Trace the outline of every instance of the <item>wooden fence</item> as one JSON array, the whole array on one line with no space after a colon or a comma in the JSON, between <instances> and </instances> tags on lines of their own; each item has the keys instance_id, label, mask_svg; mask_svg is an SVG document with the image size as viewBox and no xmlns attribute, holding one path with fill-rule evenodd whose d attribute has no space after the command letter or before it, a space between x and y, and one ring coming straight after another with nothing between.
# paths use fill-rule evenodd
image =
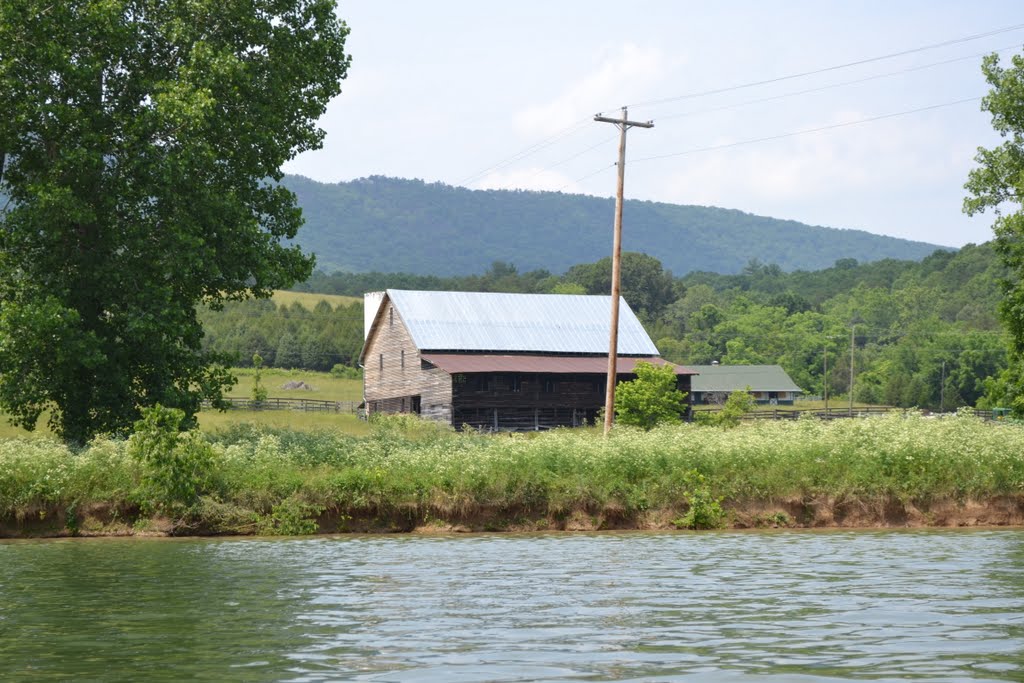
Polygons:
<instances>
[{"instance_id":1,"label":"wooden fence","mask_svg":"<svg viewBox=\"0 0 1024 683\"><path fill-rule=\"evenodd\" d=\"M794 410L779 409L757 410L745 414L740 418L746 420L761 420L765 419L776 420L796 420L805 414L825 420L875 416L891 413L915 412L928 414L927 411L886 406L870 406L868 407L855 407L851 410L847 407L841 408ZM985 420L992 420L997 419L992 410L972 410L974 415Z\"/></svg>"},{"instance_id":2,"label":"wooden fence","mask_svg":"<svg viewBox=\"0 0 1024 683\"><path fill-rule=\"evenodd\" d=\"M300 398L269 398L259 401L246 398L227 397L223 399L227 405L228 409L237 410L263 411L270 410L289 410L305 412L327 412L353 414L357 412L358 403L353 401L334 401ZM203 408L211 408L212 404L208 401L203 401Z\"/></svg>"},{"instance_id":3,"label":"wooden fence","mask_svg":"<svg viewBox=\"0 0 1024 683\"><path fill-rule=\"evenodd\" d=\"M482 417L478 416L474 419L461 414L456 416L456 424L465 423L478 429L521 430L545 429L553 426L585 424L585 420L577 416L575 411L568 411L563 415L551 410L527 411L511 416L502 415L496 426L490 410ZM253 411L288 410L303 412L323 412L345 414L359 414L359 404L354 401L334 401L300 398L268 398L259 402L248 398L224 397L228 409ZM742 420L795 420L805 415L827 420L880 415L895 412L907 412L908 409L885 406L856 407L851 411L848 407L838 408L797 410L776 408L752 411L742 416ZM1001 419L990 410L973 410L974 415L986 420ZM203 409L213 408L209 401L203 401Z\"/></svg>"}]
</instances>

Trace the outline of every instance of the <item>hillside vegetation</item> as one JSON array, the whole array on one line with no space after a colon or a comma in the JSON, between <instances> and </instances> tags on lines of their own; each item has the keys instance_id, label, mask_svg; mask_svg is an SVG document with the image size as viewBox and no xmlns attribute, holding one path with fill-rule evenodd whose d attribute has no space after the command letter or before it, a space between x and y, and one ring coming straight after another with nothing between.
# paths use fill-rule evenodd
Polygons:
<instances>
[{"instance_id":1,"label":"hillside vegetation","mask_svg":"<svg viewBox=\"0 0 1024 683\"><path fill-rule=\"evenodd\" d=\"M958 252L937 251L921 261L884 260L863 264L846 257L825 270L786 272L778 266L753 260L733 276L698 271L677 279L654 257L630 252L623 256L623 294L667 359L683 364L780 364L808 395L849 396L852 349L855 399L859 402L949 410L964 405L986 405L987 380L1007 366L1007 340L997 317L998 281L1005 274L990 244L966 246ZM268 366L325 370L355 364L362 344L362 303L334 307L325 299L309 309L296 302L284 307L268 302L232 303L221 312L203 311L207 348L225 353L244 366L259 352ZM520 273L514 265L497 261L483 274L464 277L420 276L400 273L316 274L304 287L318 292L352 296L389 287L468 291L608 293L610 285L610 262L606 260L572 266L562 277L543 271Z\"/></svg>"},{"instance_id":2,"label":"hillside vegetation","mask_svg":"<svg viewBox=\"0 0 1024 683\"><path fill-rule=\"evenodd\" d=\"M545 269L559 274L575 264L598 260L610 250L613 213L613 199L549 192L491 190L477 191L422 181L375 177L328 185L298 176L288 176L283 183L297 194L306 222L296 241L315 255L322 270L405 272L418 275L467 275L496 260L511 261L525 270ZM624 207L624 249L651 254L677 275L699 270L736 274L754 257L788 270L825 268L841 257L869 261L886 258L919 259L934 251L937 246L850 230L816 227L792 221L763 217L728 209L628 200Z\"/></svg>"}]
</instances>

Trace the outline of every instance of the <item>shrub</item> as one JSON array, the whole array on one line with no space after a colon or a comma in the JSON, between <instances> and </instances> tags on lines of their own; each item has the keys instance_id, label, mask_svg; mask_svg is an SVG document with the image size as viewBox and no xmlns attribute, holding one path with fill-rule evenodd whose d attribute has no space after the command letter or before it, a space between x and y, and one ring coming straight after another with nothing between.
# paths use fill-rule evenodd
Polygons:
<instances>
[{"instance_id":1,"label":"shrub","mask_svg":"<svg viewBox=\"0 0 1024 683\"><path fill-rule=\"evenodd\" d=\"M129 454L143 465L143 480L138 493L141 505L146 512L161 511L169 513L180 513L197 502L200 496L210 485L216 460L214 448L196 431L181 433L180 428L184 419L183 411L158 405L143 410L143 418L137 422L128 446Z\"/></svg>"},{"instance_id":2,"label":"shrub","mask_svg":"<svg viewBox=\"0 0 1024 683\"><path fill-rule=\"evenodd\" d=\"M617 388L615 405L617 419L622 424L640 427L649 430L660 424L679 422L686 409L685 402L686 394L677 389L677 378L671 365L656 366L650 363L641 361L636 363L634 371L638 379L620 383Z\"/></svg>"},{"instance_id":3,"label":"shrub","mask_svg":"<svg viewBox=\"0 0 1024 683\"><path fill-rule=\"evenodd\" d=\"M687 477L688 483L687 489L684 493L689 507L685 515L674 523L677 527L697 530L719 528L723 525L725 514L720 505L721 499L713 496L703 475L692 471Z\"/></svg>"},{"instance_id":4,"label":"shrub","mask_svg":"<svg viewBox=\"0 0 1024 683\"><path fill-rule=\"evenodd\" d=\"M742 416L752 411L756 406L756 401L750 393L749 385L745 390L739 390L731 392L725 402L722 408L715 416L715 421L718 425L726 427L737 426Z\"/></svg>"},{"instance_id":5,"label":"shrub","mask_svg":"<svg viewBox=\"0 0 1024 683\"><path fill-rule=\"evenodd\" d=\"M343 364L335 364L330 371L331 375L337 378L343 379L362 380L362 372L359 368L347 366Z\"/></svg>"}]
</instances>

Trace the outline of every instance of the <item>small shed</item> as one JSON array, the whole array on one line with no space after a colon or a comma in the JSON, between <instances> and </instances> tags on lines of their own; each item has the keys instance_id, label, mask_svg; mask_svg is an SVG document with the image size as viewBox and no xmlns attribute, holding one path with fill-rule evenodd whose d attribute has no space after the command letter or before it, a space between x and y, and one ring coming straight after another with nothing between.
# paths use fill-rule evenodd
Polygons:
<instances>
[{"instance_id":1,"label":"small shed","mask_svg":"<svg viewBox=\"0 0 1024 683\"><path fill-rule=\"evenodd\" d=\"M368 325L360 361L364 369L364 400L368 414L406 412L454 425L493 430L532 430L594 423L605 401L611 298L604 296L389 290L366 295ZM692 370L665 361L626 302L620 299L617 381L635 379L634 368L638 361L670 365L675 371L678 388L689 395Z\"/></svg>"},{"instance_id":2,"label":"small shed","mask_svg":"<svg viewBox=\"0 0 1024 683\"><path fill-rule=\"evenodd\" d=\"M802 391L779 365L716 365L692 365L687 367L699 374L692 379L693 403L698 404L720 403L731 393L748 389L758 404L785 405L792 405L795 399Z\"/></svg>"}]
</instances>

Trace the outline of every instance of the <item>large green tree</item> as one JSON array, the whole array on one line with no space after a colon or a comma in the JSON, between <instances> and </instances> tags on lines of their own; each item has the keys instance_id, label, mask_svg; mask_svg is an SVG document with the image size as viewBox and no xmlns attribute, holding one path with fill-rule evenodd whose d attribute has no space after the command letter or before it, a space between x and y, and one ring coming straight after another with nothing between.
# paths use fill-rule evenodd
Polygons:
<instances>
[{"instance_id":1,"label":"large green tree","mask_svg":"<svg viewBox=\"0 0 1024 683\"><path fill-rule=\"evenodd\" d=\"M678 287L671 272L665 271L659 260L646 254L634 252L623 252L621 262L621 293L631 307L642 319L653 320L670 304L685 293L685 288ZM589 294L609 294L611 287L612 264L609 256L594 263L576 265L569 269L564 277L565 282L582 285Z\"/></svg>"},{"instance_id":2,"label":"large green tree","mask_svg":"<svg viewBox=\"0 0 1024 683\"><path fill-rule=\"evenodd\" d=\"M0 5L0 192L10 198L0 212L0 407L17 423L32 429L43 411L51 410L51 425L66 441L83 442L98 433L123 433L146 406L159 403L180 408L191 418L204 397L216 398L232 380L226 371L201 351L202 330L196 319L196 305L263 295L309 275L313 260L281 240L294 237L302 219L293 194L277 184L283 163L302 151L320 147L324 133L315 125L346 74L350 60L343 51L348 28L336 18L332 0L5 0Z\"/></svg>"},{"instance_id":3,"label":"large green tree","mask_svg":"<svg viewBox=\"0 0 1024 683\"><path fill-rule=\"evenodd\" d=\"M1001 282L1004 296L1000 306L1003 321L1010 333L1017 368L1010 368L1006 374L1018 377L1024 375L1020 368L1024 367L1024 211L1021 206L1024 201L1024 56L1014 55L1007 67L1001 65L998 55L994 54L983 59L982 70L991 88L989 93L982 101L982 109L990 113L993 127L1003 139L1003 143L991 149L979 148L975 158L978 167L971 170L965 187L970 195L964 200L964 210L969 216L991 209L994 213L995 247L1008 271ZM1024 414L1024 400L1008 395L1018 413Z\"/></svg>"}]
</instances>

